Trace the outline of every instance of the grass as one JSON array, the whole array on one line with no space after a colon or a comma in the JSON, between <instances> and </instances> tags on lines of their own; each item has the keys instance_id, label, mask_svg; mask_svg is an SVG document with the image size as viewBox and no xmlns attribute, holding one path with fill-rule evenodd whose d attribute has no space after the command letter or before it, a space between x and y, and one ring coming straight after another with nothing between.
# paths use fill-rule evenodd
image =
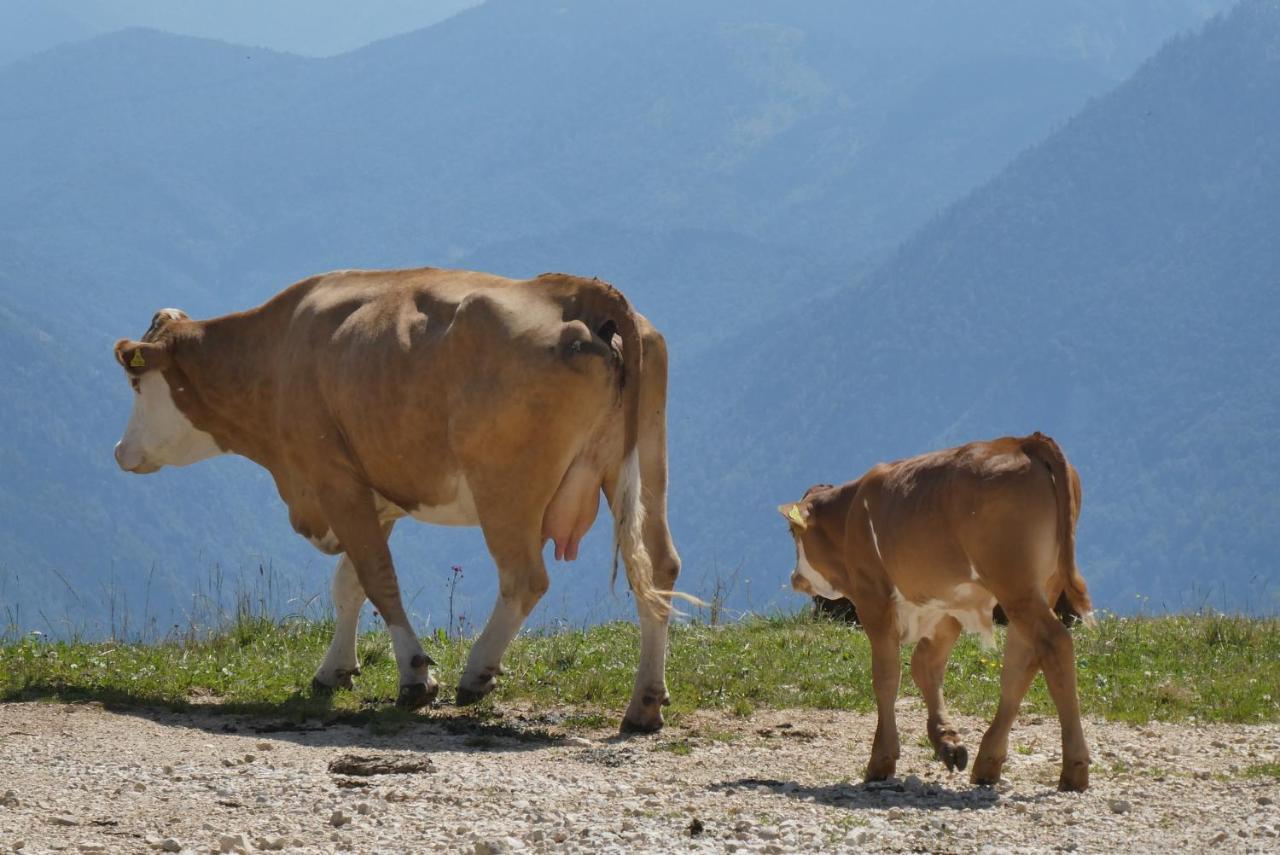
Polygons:
<instances>
[{"instance_id":1,"label":"grass","mask_svg":"<svg viewBox=\"0 0 1280 855\"><path fill-rule=\"evenodd\" d=\"M244 616L211 637L149 644L50 642L28 637L0 644L0 700L38 699L79 700L180 709L196 703L226 711L292 716L375 715L394 726L398 713L383 708L396 696L396 671L385 632L366 633L359 644L363 673L355 690L338 692L331 700L313 699L305 689L328 643L332 625L319 621L276 622ZM1074 629L1082 708L1089 714L1122 721L1280 722L1280 619L1201 615L1102 619L1096 627ZM727 625L684 624L672 628L668 674L674 719L697 709L718 709L744 716L759 708L799 707L871 711L869 644L859 630L806 614L750 618ZM616 721L629 698L638 652L638 630L630 623L611 623L583 629L520 636L507 655L505 676L492 704L521 700L569 711L565 726L589 727ZM952 657L945 686L953 710L989 716L998 698L1001 654L964 637ZM428 650L438 662L446 696L460 673L470 642L440 634L428 640ZM1029 712L1053 713L1042 678L1038 678L1023 708ZM914 694L916 689L904 672L903 693Z\"/></svg>"}]
</instances>

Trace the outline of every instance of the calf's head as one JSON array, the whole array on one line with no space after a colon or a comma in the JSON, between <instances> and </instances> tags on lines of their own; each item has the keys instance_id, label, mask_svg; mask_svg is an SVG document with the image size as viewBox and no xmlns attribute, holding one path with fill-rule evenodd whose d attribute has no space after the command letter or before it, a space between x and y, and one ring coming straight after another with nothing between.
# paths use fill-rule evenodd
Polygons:
<instances>
[{"instance_id":1,"label":"calf's head","mask_svg":"<svg viewBox=\"0 0 1280 855\"><path fill-rule=\"evenodd\" d=\"M828 599L839 599L848 595L842 588L846 586L841 546L818 520L822 509L815 500L815 490L823 489L823 487L811 488L800 502L779 505L778 510L788 522L797 551L796 566L791 575L792 590L811 596L818 596ZM838 529L843 532L843 524Z\"/></svg>"},{"instance_id":2,"label":"calf's head","mask_svg":"<svg viewBox=\"0 0 1280 855\"><path fill-rule=\"evenodd\" d=\"M173 382L182 383L172 377L176 373L173 361L174 336L166 334L167 323L187 320L187 316L177 309L164 309L156 314L146 335L139 341L123 339L117 342L114 349L116 359L124 369L134 393L133 409L122 439L115 446L115 458L121 469L138 474L154 472L166 465L183 466L216 455L221 451L211 435L196 428L175 402Z\"/></svg>"}]
</instances>

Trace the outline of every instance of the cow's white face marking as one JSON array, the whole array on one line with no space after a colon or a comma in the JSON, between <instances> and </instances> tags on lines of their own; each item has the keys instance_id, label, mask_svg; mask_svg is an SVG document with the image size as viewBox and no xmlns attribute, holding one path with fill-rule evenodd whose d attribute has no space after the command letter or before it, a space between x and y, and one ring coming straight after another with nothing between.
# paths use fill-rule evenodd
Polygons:
<instances>
[{"instance_id":1,"label":"cow's white face marking","mask_svg":"<svg viewBox=\"0 0 1280 855\"><path fill-rule=\"evenodd\" d=\"M115 457L121 469L140 474L153 472L164 466L184 466L223 453L211 435L196 428L175 404L167 382L159 371L150 371L138 377L138 388L131 416L122 439L115 447Z\"/></svg>"},{"instance_id":2,"label":"cow's white face marking","mask_svg":"<svg viewBox=\"0 0 1280 855\"><path fill-rule=\"evenodd\" d=\"M797 548L797 563L795 573L808 584L813 593L826 599L840 599L846 595L836 590L816 568L808 561L804 548L802 536L796 535L795 540Z\"/></svg>"}]
</instances>

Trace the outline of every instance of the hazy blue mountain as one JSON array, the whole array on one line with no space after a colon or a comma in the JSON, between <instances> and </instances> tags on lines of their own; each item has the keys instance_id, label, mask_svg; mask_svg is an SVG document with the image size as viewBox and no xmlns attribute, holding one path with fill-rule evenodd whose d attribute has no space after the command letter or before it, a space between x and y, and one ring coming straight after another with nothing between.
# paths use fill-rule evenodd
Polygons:
<instances>
[{"instance_id":1,"label":"hazy blue mountain","mask_svg":"<svg viewBox=\"0 0 1280 855\"><path fill-rule=\"evenodd\" d=\"M686 441L678 447L672 470L686 473L676 494L675 517L697 522L682 530L686 552L781 581L794 551L773 508L818 481L849 480L876 462L973 439L1042 429L1058 438L1083 475L1085 501L1079 536L1080 561L1098 602L1117 609L1226 605L1273 611L1280 603L1276 557L1280 539L1280 489L1272 475L1280 461L1280 352L1273 339L1280 317L1280 168L1280 3L1250 1L1197 36L1174 41L1127 83L1090 107L983 187L930 223L871 275L837 295L809 302L733 341L680 371Z\"/></svg>"},{"instance_id":2,"label":"hazy blue mountain","mask_svg":"<svg viewBox=\"0 0 1280 855\"><path fill-rule=\"evenodd\" d=\"M1162 41L1225 3L1070 4L824 3L493 0L433 26L336 57L315 59L144 30L129 30L27 56L0 70L0 183L0 350L12 366L1 381L0 616L20 605L26 626L37 604L50 617L100 614L101 590L121 592L133 618L165 611L217 568L255 580L259 562L273 566L283 589L323 591L329 563L292 534L267 476L241 461L223 460L143 479L117 473L109 451L126 419L131 396L109 354L116 337L141 335L154 309L176 305L200 318L254 305L297 278L335 267L464 264L521 276L558 268L612 279L666 330L681 366L765 319L777 320L814 295L850 289L869 264L1128 72ZM739 521L690 505L720 481L695 418L745 378L709 361L713 396L676 391L671 426L688 586L705 592L719 556L738 552ZM407 591L426 590L417 611L438 621L450 564L467 566L462 594L468 614L487 608L493 580L478 535L408 526L395 536ZM543 616L598 617L611 609L599 532L595 551L557 580ZM780 401L761 393L732 432L750 434L779 415ZM730 478L756 466L764 480L777 475L768 457L730 461ZM688 390L704 388L682 368Z\"/></svg>"},{"instance_id":3,"label":"hazy blue mountain","mask_svg":"<svg viewBox=\"0 0 1280 855\"><path fill-rule=\"evenodd\" d=\"M352 50L377 40L429 26L479 2L475 0L363 0L357 4L335 0L149 0L5 0L0 6L0 64L68 42L121 29L142 27L311 56L326 56Z\"/></svg>"}]
</instances>

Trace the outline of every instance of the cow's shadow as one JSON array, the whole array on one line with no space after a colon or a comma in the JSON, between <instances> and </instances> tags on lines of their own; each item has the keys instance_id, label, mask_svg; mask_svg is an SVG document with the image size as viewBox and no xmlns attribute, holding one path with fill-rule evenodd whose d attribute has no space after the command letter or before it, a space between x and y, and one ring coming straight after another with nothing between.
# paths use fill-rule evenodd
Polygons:
<instances>
[{"instance_id":1,"label":"cow's shadow","mask_svg":"<svg viewBox=\"0 0 1280 855\"><path fill-rule=\"evenodd\" d=\"M559 727L565 715L553 711L545 713L504 712L487 702L463 708L447 703L412 712L398 709L381 699L363 699L358 709L335 709L331 698L300 692L278 702L229 702L214 698L182 701L143 692L135 693L115 688L69 688L63 685L33 683L0 694L0 703L35 701L98 706L114 714L131 716L169 727L195 728L211 733L241 735L245 737L288 741L312 747L348 747L416 750L426 752L508 752L530 750L561 744L567 737Z\"/></svg>"},{"instance_id":2,"label":"cow's shadow","mask_svg":"<svg viewBox=\"0 0 1280 855\"><path fill-rule=\"evenodd\" d=\"M909 786L898 780L858 784L838 783L815 786L802 785L792 781L762 778L742 778L711 785L710 789L730 793L743 789L759 790L763 787L774 793L798 799L813 801L827 806L852 810L883 809L895 807L934 810L973 811L991 809L998 805L1003 797L992 787L971 787L960 791L937 785ZM1017 797L1023 801L1029 797Z\"/></svg>"}]
</instances>

